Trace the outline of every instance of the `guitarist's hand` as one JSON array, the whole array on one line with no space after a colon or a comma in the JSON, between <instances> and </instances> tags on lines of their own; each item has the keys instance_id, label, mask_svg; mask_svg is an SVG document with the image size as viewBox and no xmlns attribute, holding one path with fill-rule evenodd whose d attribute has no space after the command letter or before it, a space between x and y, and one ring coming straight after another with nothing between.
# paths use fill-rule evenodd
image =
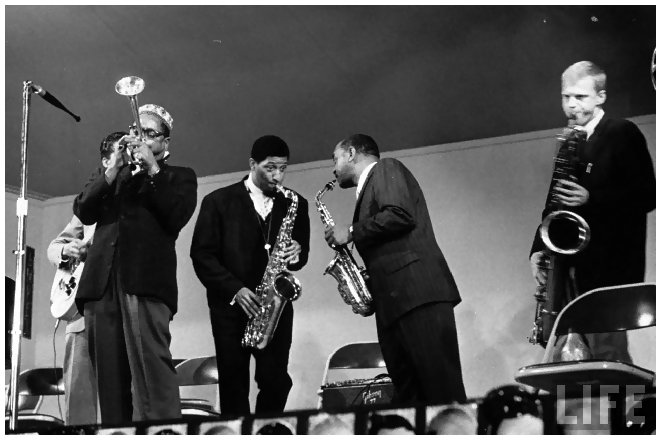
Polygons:
<instances>
[{"instance_id":1,"label":"guitarist's hand","mask_svg":"<svg viewBox=\"0 0 661 440\"><path fill-rule=\"evenodd\" d=\"M88 246L83 240L77 239L73 239L72 241L67 243L63 248L62 252L62 256L70 259L74 259L84 261L86 257L87 253Z\"/></svg>"}]
</instances>

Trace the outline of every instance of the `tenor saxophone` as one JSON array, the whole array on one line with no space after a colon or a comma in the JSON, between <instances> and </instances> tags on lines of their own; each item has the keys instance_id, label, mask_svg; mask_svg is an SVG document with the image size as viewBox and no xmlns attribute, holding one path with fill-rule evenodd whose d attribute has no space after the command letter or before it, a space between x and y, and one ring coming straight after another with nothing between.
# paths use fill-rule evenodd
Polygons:
<instances>
[{"instance_id":1,"label":"tenor saxophone","mask_svg":"<svg viewBox=\"0 0 661 440\"><path fill-rule=\"evenodd\" d=\"M358 266L351 252L346 245L335 247L336 253L334 257L324 271L324 275L329 274L337 281L339 293L346 304L350 305L354 313L364 316L368 316L374 313L372 297L369 291L366 283L367 275L364 269ZM325 227L334 226L334 222L327 208L320 200L326 192L333 189L337 180L332 180L325 185L317 194L315 198L316 206Z\"/></svg>"},{"instance_id":2,"label":"tenor saxophone","mask_svg":"<svg viewBox=\"0 0 661 440\"><path fill-rule=\"evenodd\" d=\"M283 249L290 244L298 205L298 195L293 191L278 185L276 189L291 201L290 205L281 225L262 280L255 290L260 305L259 312L249 320L242 339L242 346L264 349L272 339L284 307L288 301L295 301L300 296L302 289L300 281L285 269L287 264L283 256Z\"/></svg>"}]
</instances>

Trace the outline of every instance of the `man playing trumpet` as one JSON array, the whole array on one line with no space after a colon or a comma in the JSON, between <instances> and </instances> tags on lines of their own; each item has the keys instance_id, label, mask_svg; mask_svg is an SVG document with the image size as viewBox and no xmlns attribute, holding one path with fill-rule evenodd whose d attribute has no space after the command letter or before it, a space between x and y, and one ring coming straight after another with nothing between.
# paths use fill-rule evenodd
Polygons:
<instances>
[{"instance_id":1,"label":"man playing trumpet","mask_svg":"<svg viewBox=\"0 0 661 440\"><path fill-rule=\"evenodd\" d=\"M93 244L90 248L80 282L76 303L85 320L85 327L89 333L89 348L97 379L102 424L116 424L144 420L172 419L181 418L178 384L169 349L170 338L169 323L177 310L177 291L175 242L180 231L190 219L196 206L197 180L193 169L168 165L165 161L168 151L173 120L165 108L148 103L138 110L143 139L137 138L135 126L121 142L140 166L131 170L125 149L117 145L107 162L107 167L96 170L74 202L74 214L86 225L97 223Z\"/></svg>"}]
</instances>

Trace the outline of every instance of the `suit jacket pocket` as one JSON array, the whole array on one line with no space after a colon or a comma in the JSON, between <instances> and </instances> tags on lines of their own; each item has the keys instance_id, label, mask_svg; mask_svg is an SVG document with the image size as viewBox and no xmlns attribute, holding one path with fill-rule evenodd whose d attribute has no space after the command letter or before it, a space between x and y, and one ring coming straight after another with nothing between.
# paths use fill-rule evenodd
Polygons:
<instances>
[{"instance_id":1,"label":"suit jacket pocket","mask_svg":"<svg viewBox=\"0 0 661 440\"><path fill-rule=\"evenodd\" d=\"M409 265L414 262L419 260L419 257L417 253L413 251L404 251L385 255L380 259L379 264L381 266L381 270L386 274L393 273Z\"/></svg>"}]
</instances>

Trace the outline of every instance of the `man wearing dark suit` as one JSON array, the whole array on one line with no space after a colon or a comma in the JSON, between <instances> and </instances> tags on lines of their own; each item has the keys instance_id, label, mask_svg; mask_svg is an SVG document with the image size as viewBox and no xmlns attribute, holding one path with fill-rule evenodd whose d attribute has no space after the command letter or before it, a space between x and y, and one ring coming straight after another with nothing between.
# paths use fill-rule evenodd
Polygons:
<instances>
[{"instance_id":1,"label":"man wearing dark suit","mask_svg":"<svg viewBox=\"0 0 661 440\"><path fill-rule=\"evenodd\" d=\"M329 245L342 245L353 242L365 263L370 280L375 310L378 336L384 358L395 389L395 401L399 403L445 403L466 400L462 376L453 308L461 299L453 277L435 238L425 199L419 184L409 170L397 159L380 159L378 147L372 138L358 133L340 142L334 150L334 173L341 188L357 187L357 200L352 225L328 227L324 234Z\"/></svg>"},{"instance_id":2,"label":"man wearing dark suit","mask_svg":"<svg viewBox=\"0 0 661 440\"><path fill-rule=\"evenodd\" d=\"M169 348L170 340L169 323L177 309L177 291L175 242L179 233L193 214L196 204L197 180L193 169L167 165L164 160L168 152L173 119L164 108L151 104L140 106L139 116L144 138L139 139L134 126L131 134L120 142L127 150L114 149L106 168L98 168L74 202L74 214L86 225L96 224L94 243L90 248L81 278L76 302L79 310L85 317L85 326L89 334L90 353L97 377L102 424L118 424L138 420L176 419L181 417L178 386ZM125 151L132 151L132 160L141 165L134 169L128 165Z\"/></svg>"},{"instance_id":3,"label":"man wearing dark suit","mask_svg":"<svg viewBox=\"0 0 661 440\"><path fill-rule=\"evenodd\" d=\"M260 307L255 291L262 279L290 202L275 188L283 182L289 156L288 144L276 136L268 135L257 139L253 145L249 162L251 173L237 183L214 191L203 199L194 232L190 253L196 274L206 289L219 373L219 398L222 413L234 415L250 413L249 398L250 381L249 376L250 356L254 355L256 364L255 379L259 388L255 412L282 412L293 382L287 371L292 336L293 310L291 302L287 301L272 340L264 349L246 348L241 343L249 319L257 314ZM307 201L298 194L298 206L293 227L291 244L286 246L282 258L288 263L287 268L293 271L301 269L308 261L310 230Z\"/></svg>"},{"instance_id":4,"label":"man wearing dark suit","mask_svg":"<svg viewBox=\"0 0 661 440\"><path fill-rule=\"evenodd\" d=\"M586 132L588 142L579 144L578 151L580 167L576 181L561 179L556 185L552 182L547 201L555 185L559 202L585 219L590 228L591 237L586 249L573 256L566 257L573 288L566 295L564 303L595 288L640 282L644 281L647 213L655 209L655 183L654 170L644 136L635 124L627 120L606 118L602 107L606 99L606 73L588 60L571 65L562 75L562 107L568 119L568 125ZM631 362L626 332L583 335L593 357ZM537 284L546 284L547 272L543 267L547 258L539 227L531 249L531 265ZM548 208L542 213L542 219L550 213Z\"/></svg>"}]
</instances>

